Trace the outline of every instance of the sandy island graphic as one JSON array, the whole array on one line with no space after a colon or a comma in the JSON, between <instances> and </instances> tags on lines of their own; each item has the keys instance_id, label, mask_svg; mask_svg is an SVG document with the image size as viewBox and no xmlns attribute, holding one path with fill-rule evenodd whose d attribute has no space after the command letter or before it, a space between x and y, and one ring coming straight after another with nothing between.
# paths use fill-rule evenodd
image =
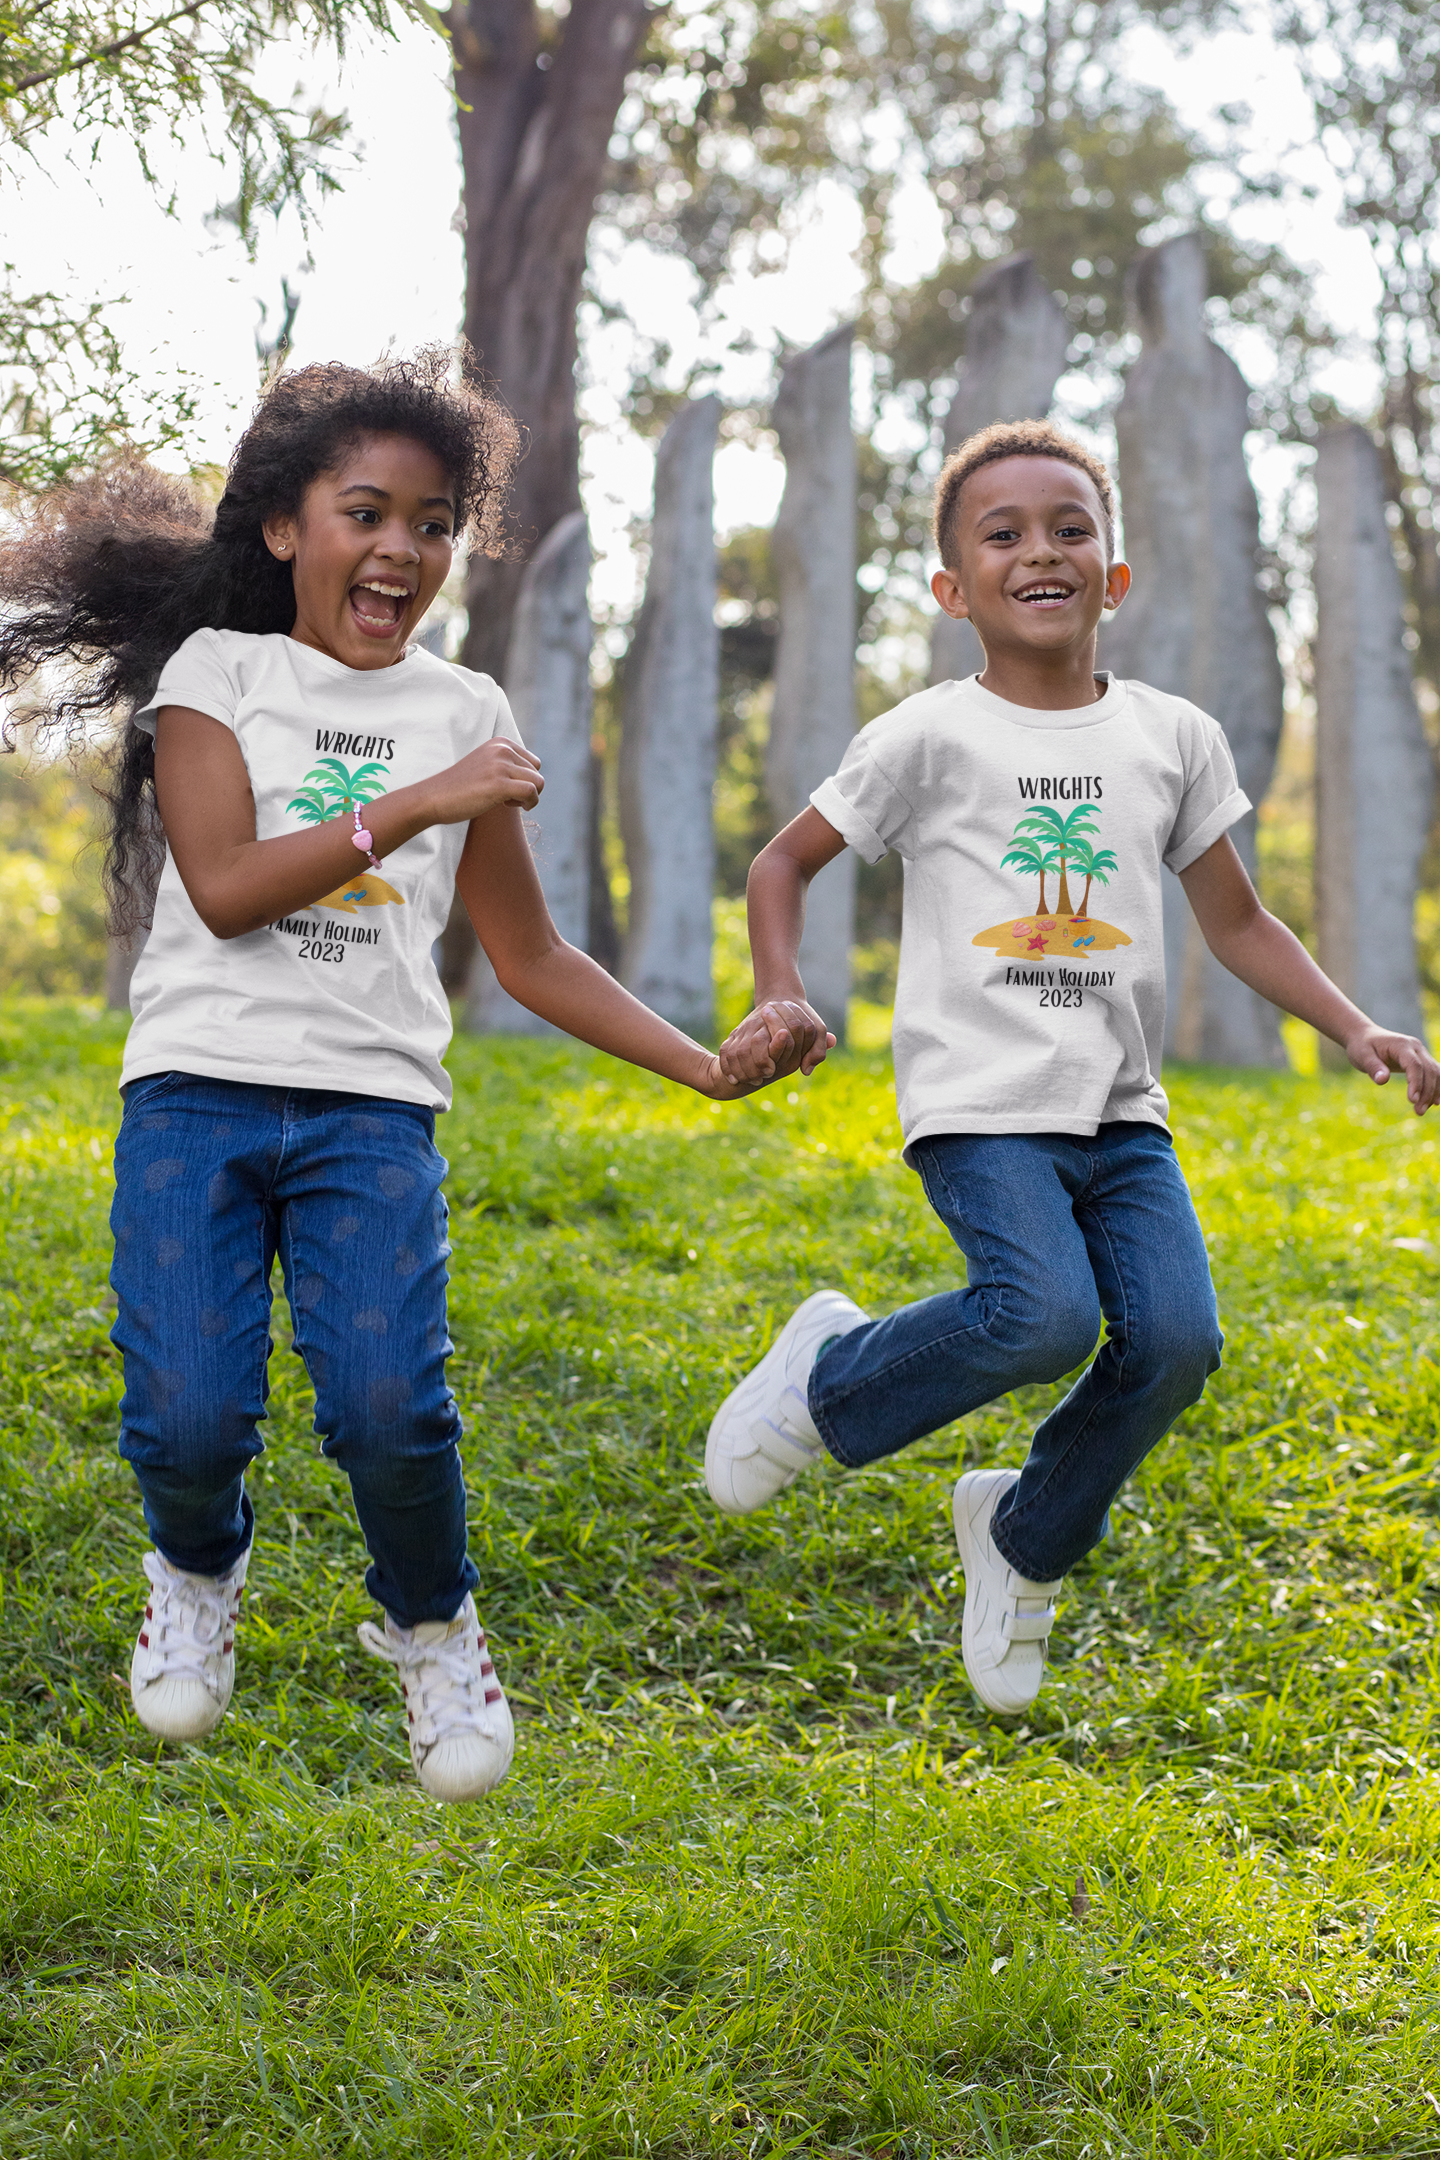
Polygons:
<instances>
[{"instance_id":1,"label":"sandy island graphic","mask_svg":"<svg viewBox=\"0 0 1440 2160\"><path fill-rule=\"evenodd\" d=\"M316 824L360 810L385 790L389 766L374 760L350 770L339 758L325 757L307 773L305 783L286 808L307 824ZM362 907L405 904L402 894L372 870L365 870L309 905L354 915Z\"/></svg>"},{"instance_id":2,"label":"sandy island graphic","mask_svg":"<svg viewBox=\"0 0 1440 2160\"><path fill-rule=\"evenodd\" d=\"M1040 878L1039 910L990 927L972 938L974 946L993 949L1007 959L1032 962L1043 957L1079 958L1132 943L1128 933L1088 914L1092 883L1107 884L1118 863L1112 851L1094 846L1098 814L1093 803L1080 804L1063 818L1053 807L1038 805L1019 821L1001 865ZM1086 879L1080 905L1076 908L1069 884L1071 874ZM1058 875L1058 890L1053 908L1047 903L1046 878Z\"/></svg>"},{"instance_id":3,"label":"sandy island graphic","mask_svg":"<svg viewBox=\"0 0 1440 2160\"><path fill-rule=\"evenodd\" d=\"M403 896L374 872L366 872L317 900L311 906L355 914L359 908L390 904L405 905Z\"/></svg>"}]
</instances>

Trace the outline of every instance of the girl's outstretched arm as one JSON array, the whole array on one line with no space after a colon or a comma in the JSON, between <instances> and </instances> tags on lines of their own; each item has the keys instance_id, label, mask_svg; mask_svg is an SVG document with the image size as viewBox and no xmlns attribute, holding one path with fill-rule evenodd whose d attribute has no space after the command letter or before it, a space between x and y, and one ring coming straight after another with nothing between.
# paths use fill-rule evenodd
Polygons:
<instances>
[{"instance_id":1,"label":"girl's outstretched arm","mask_svg":"<svg viewBox=\"0 0 1440 2160\"><path fill-rule=\"evenodd\" d=\"M339 817L302 832L257 841L254 803L241 750L232 731L213 717L181 707L165 706L159 713L155 751L155 790L166 837L188 895L208 930L222 940L246 934L317 900L357 871L353 818ZM466 822L501 803L532 810L543 788L538 758L508 737L497 736L446 770L372 801L363 816L381 858L433 824Z\"/></svg>"},{"instance_id":2,"label":"girl's outstretched arm","mask_svg":"<svg viewBox=\"0 0 1440 2160\"><path fill-rule=\"evenodd\" d=\"M1404 1072L1409 1102L1420 1116L1440 1097L1440 1068L1420 1039L1385 1028L1367 1017L1323 972L1291 930L1264 909L1228 834L1220 839L1179 876L1209 949L1225 967L1271 1002L1313 1026L1341 1046L1354 1066L1382 1085L1394 1070Z\"/></svg>"},{"instance_id":3,"label":"girl's outstretched arm","mask_svg":"<svg viewBox=\"0 0 1440 2160\"><path fill-rule=\"evenodd\" d=\"M518 809L497 807L472 822L457 874L457 889L502 987L520 1004L580 1040L715 1099L734 1099L749 1093L774 1076L774 1068L758 1048L727 1078L717 1057L646 1007L589 957L562 939L551 921Z\"/></svg>"}]
</instances>

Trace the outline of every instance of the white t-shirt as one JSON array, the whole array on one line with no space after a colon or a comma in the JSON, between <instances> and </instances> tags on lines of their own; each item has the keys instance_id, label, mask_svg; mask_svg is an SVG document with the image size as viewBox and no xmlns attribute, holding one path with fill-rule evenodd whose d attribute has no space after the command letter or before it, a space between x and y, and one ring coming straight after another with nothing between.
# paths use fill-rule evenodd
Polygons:
<instances>
[{"instance_id":1,"label":"white t-shirt","mask_svg":"<svg viewBox=\"0 0 1440 2160\"><path fill-rule=\"evenodd\" d=\"M452 1089L441 1062L453 1028L431 951L447 920L467 824L433 825L394 851L376 874L357 851L351 876L321 899L245 936L218 939L201 922L167 850L150 936L132 978L132 1014L120 1083L169 1069L250 1083L344 1091L449 1108ZM203 629L190 636L166 664L150 704L135 720L152 734L160 706L181 705L215 718L235 732L253 792L259 840L291 833L445 768L498 733L519 740L505 696L490 678L449 664L412 645L393 667L357 671L289 637Z\"/></svg>"},{"instance_id":2,"label":"white t-shirt","mask_svg":"<svg viewBox=\"0 0 1440 2160\"><path fill-rule=\"evenodd\" d=\"M1169 1107L1158 1078L1166 1012L1160 866L1179 872L1194 862L1249 809L1220 726L1193 705L1140 683L1109 681L1098 702L1069 711L1037 711L1002 700L972 679L933 686L870 723L855 736L837 773L812 793L811 804L868 863L895 849L904 860L904 908L893 1039L899 1109L906 1145L933 1133L1091 1133L1108 1120L1165 1123Z\"/></svg>"}]
</instances>

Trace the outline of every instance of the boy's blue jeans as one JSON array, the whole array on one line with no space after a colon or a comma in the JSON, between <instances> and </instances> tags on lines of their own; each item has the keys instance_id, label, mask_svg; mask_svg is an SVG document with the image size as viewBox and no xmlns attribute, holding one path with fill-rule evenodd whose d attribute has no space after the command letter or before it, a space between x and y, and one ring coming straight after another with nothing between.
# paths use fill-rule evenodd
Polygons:
<instances>
[{"instance_id":1,"label":"boy's blue jeans","mask_svg":"<svg viewBox=\"0 0 1440 2160\"><path fill-rule=\"evenodd\" d=\"M225 1573L249 1546L254 1521L243 1472L264 1447L258 1432L268 1395L272 1263L278 1251L298 1349L313 1383L323 1451L347 1473L371 1561L366 1587L402 1626L452 1617L479 1578L467 1555L459 1414L446 1380L447 1213L432 1113L419 1105L336 1092L249 1085L173 1072L144 1077L127 1087L116 1155L112 1284L120 1303L112 1337L125 1356L121 1448L140 1484L146 1522L158 1550L178 1568L208 1576Z\"/></svg>"},{"instance_id":2,"label":"boy's blue jeans","mask_svg":"<svg viewBox=\"0 0 1440 2160\"><path fill-rule=\"evenodd\" d=\"M1058 1380L1091 1355L1104 1318L1108 1337L1081 1378L1036 1432L1018 1483L996 1509L992 1536L1003 1556L1027 1579L1044 1582L1064 1575L1104 1534L1108 1509L1127 1478L1219 1366L1222 1344L1203 1236L1168 1133L1149 1123L1109 1123L1091 1137L1056 1134L934 1136L913 1148L927 1196L966 1257L969 1287L922 1300L833 1340L816 1363L809 1382L810 1412L832 1456L851 1468L875 1461L1021 1385Z\"/></svg>"}]
</instances>

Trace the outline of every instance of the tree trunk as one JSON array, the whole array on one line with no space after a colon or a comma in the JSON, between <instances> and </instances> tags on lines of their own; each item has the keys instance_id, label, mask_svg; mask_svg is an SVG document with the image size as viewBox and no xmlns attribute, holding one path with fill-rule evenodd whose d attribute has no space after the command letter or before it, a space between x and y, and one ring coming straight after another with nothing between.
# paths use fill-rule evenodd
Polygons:
<instances>
[{"instance_id":1,"label":"tree trunk","mask_svg":"<svg viewBox=\"0 0 1440 2160\"><path fill-rule=\"evenodd\" d=\"M542 43L540 16L531 0L457 0L446 19L452 37L464 181L467 276L464 330L488 377L525 432L527 443L512 488L508 524L512 553L505 561L478 556L470 564L467 588L469 623L461 659L502 682L524 563L563 516L580 508L578 422L576 408L577 317L590 223L605 174L613 126L648 22L646 0L575 0L548 43ZM466 915L457 906L444 935L447 987L461 993L478 948ZM602 905L591 907L591 951L614 971L616 938L607 882ZM591 881L605 883L595 823Z\"/></svg>"},{"instance_id":2,"label":"tree trunk","mask_svg":"<svg viewBox=\"0 0 1440 2160\"><path fill-rule=\"evenodd\" d=\"M1040 892L1039 915L1043 917L1049 913L1046 902L1045 885L1046 872L1042 870L1040 874Z\"/></svg>"},{"instance_id":3,"label":"tree trunk","mask_svg":"<svg viewBox=\"0 0 1440 2160\"><path fill-rule=\"evenodd\" d=\"M1056 907L1056 915L1073 919L1074 915L1073 905L1068 887L1066 862L1062 853L1061 861L1059 890Z\"/></svg>"},{"instance_id":4,"label":"tree trunk","mask_svg":"<svg viewBox=\"0 0 1440 2160\"><path fill-rule=\"evenodd\" d=\"M1088 919L1088 903L1092 882L1092 878L1087 875L1084 893L1081 904L1075 919Z\"/></svg>"},{"instance_id":5,"label":"tree trunk","mask_svg":"<svg viewBox=\"0 0 1440 2160\"><path fill-rule=\"evenodd\" d=\"M502 398L527 432L528 447L516 474L509 521L515 552L511 560L476 559L469 574L470 623L462 657L466 665L501 677L524 561L562 516L580 507L575 379L578 307L589 231L616 117L648 21L644 0L575 0L553 46L542 48L538 13L530 0L472 0L451 10L467 230L466 334Z\"/></svg>"}]
</instances>

